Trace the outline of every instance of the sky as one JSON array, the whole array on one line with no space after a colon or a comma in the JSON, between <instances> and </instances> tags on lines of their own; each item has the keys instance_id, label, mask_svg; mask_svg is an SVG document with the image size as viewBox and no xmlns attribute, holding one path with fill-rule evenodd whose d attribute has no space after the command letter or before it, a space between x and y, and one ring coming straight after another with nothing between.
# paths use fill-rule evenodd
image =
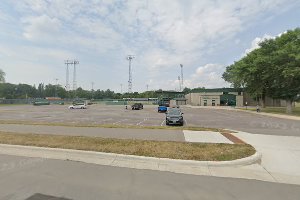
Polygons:
<instances>
[{"instance_id":1,"label":"sky","mask_svg":"<svg viewBox=\"0 0 300 200\"><path fill-rule=\"evenodd\" d=\"M216 88L231 86L221 78L227 66L238 60L257 47L259 42L266 38L272 38L286 31L300 26L300 0L294 0L126 0L0 0L0 67L6 74L6 82L36 85L40 83L51 84L59 84L65 87L66 83L66 69L65 60L78 60L77 71L77 86L91 91L93 81L95 89L105 90L109 89L118 92L126 92L128 88L128 64L127 55L134 55L132 62L132 77L133 91L143 92L147 89L152 90L162 89L167 90L179 90L180 63L183 65L183 73L184 87L193 88L197 87ZM72 90L73 70L70 66L70 84Z\"/></svg>"}]
</instances>

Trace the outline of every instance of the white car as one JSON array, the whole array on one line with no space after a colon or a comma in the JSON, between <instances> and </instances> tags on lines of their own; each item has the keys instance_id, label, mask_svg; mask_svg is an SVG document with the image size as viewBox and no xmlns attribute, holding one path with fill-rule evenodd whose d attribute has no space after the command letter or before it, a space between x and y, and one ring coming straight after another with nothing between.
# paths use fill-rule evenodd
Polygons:
<instances>
[{"instance_id":1,"label":"white car","mask_svg":"<svg viewBox=\"0 0 300 200\"><path fill-rule=\"evenodd\" d=\"M84 104L75 104L77 105L73 105L69 106L69 109L87 109L87 106Z\"/></svg>"}]
</instances>

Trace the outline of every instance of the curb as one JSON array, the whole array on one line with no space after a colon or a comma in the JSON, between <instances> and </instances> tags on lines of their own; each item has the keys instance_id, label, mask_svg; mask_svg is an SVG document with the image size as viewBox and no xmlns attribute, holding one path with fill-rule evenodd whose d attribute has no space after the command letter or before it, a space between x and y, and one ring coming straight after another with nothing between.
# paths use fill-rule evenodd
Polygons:
<instances>
[{"instance_id":1,"label":"curb","mask_svg":"<svg viewBox=\"0 0 300 200\"><path fill-rule=\"evenodd\" d=\"M270 113L260 112L258 113L254 111L239 109L243 107L234 107L236 108L228 107L224 107L202 106L193 106L187 105L184 107L191 108L208 109L225 110L236 111L241 112L245 112L260 115L266 116L279 118L283 119L294 120L299 120L300 122L300 117L291 115L278 114L274 113Z\"/></svg>"},{"instance_id":2,"label":"curb","mask_svg":"<svg viewBox=\"0 0 300 200\"><path fill-rule=\"evenodd\" d=\"M300 117L291 115L278 114L274 113L273 113L257 112L248 110L244 110L238 108L234 109L235 111L242 112L251 113L253 114L266 116L279 118L282 119L292 120L296 120L300 121Z\"/></svg>"},{"instance_id":3,"label":"curb","mask_svg":"<svg viewBox=\"0 0 300 200\"><path fill-rule=\"evenodd\" d=\"M199 167L200 168L214 166L214 167L233 166L240 166L253 164L261 162L261 154L257 152L253 155L248 157L231 161L204 161L182 160L163 158L150 157L119 154L77 150L70 149L50 148L29 146L15 145L4 144L0 144L0 154L4 154L9 155L18 156L35 157L49 159L65 160L85 162L85 163L94 164L113 166L133 168L138 169L147 169L163 171L175 171L169 168L179 167L181 173L190 173L190 169Z\"/></svg>"}]
</instances>

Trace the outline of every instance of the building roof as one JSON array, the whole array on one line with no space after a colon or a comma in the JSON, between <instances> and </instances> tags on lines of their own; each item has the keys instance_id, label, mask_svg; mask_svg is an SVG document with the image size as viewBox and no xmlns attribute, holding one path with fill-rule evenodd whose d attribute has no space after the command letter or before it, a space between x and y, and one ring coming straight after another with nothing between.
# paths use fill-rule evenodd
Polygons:
<instances>
[{"instance_id":1,"label":"building roof","mask_svg":"<svg viewBox=\"0 0 300 200\"><path fill-rule=\"evenodd\" d=\"M200 88L196 88L198 89L192 89L191 92L192 93L209 92L243 92L243 88L216 88L208 89Z\"/></svg>"}]
</instances>

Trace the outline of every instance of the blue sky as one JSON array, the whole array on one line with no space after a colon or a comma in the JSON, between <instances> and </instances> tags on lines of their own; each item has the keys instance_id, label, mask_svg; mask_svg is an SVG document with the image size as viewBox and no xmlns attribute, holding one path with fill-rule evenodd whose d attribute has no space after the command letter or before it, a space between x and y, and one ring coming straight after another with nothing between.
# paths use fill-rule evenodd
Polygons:
<instances>
[{"instance_id":1,"label":"blue sky","mask_svg":"<svg viewBox=\"0 0 300 200\"><path fill-rule=\"evenodd\" d=\"M129 0L125 1L93 0L72 0L68 1L58 0L0 0L0 69L6 72L6 82L36 84L41 82L54 84L56 77L62 86L66 85L65 74L66 67L64 61L68 59L75 59L80 61L77 71L77 85L87 89L91 89L91 82L95 82L94 89L109 89L120 92L123 83L123 91L127 91L128 79L128 66L127 55L135 55L132 65L133 71L133 91L145 91L147 83L150 90L161 89L180 89L177 78L180 74L180 64L184 65L184 87L225 87L230 86L220 78L226 66L231 64L256 47L258 42L265 38L274 37L289 29L293 29L300 26L300 1L294 0L193 0ZM72 69L70 80L72 83Z\"/></svg>"}]
</instances>

